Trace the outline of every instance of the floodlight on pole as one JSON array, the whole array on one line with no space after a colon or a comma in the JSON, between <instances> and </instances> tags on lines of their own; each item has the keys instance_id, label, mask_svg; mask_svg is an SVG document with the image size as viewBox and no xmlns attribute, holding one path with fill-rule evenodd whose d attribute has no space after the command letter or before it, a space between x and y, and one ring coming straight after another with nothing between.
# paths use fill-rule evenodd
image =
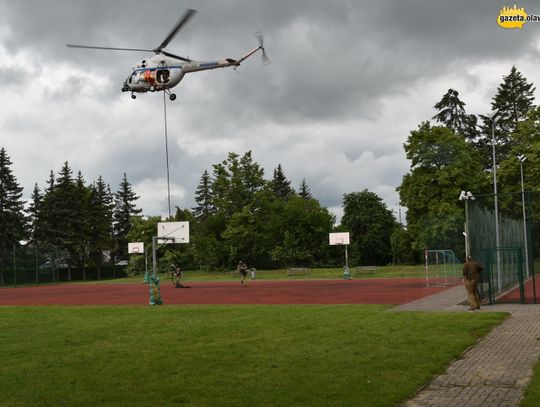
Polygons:
<instances>
[{"instance_id":1,"label":"floodlight on pole","mask_svg":"<svg viewBox=\"0 0 540 407\"><path fill-rule=\"evenodd\" d=\"M492 164L494 195L495 228L496 245L497 255L497 271L498 287L498 291L502 291L502 278L501 273L500 254L498 250L500 247L500 233L499 226L498 203L497 178L497 169L495 149L495 125L499 118L499 111L494 111L489 117L492 124Z\"/></svg>"},{"instance_id":2,"label":"floodlight on pole","mask_svg":"<svg viewBox=\"0 0 540 407\"><path fill-rule=\"evenodd\" d=\"M468 207L468 200L475 200L474 195L469 191L461 191L459 196L459 200L465 201L465 230L463 234L465 238L465 253L466 257L470 256L469 224Z\"/></svg>"},{"instance_id":3,"label":"floodlight on pole","mask_svg":"<svg viewBox=\"0 0 540 407\"><path fill-rule=\"evenodd\" d=\"M497 110L498 111L492 112L492 114L488 116L491 122L493 123L497 123L499 119L500 115L498 114L501 113Z\"/></svg>"},{"instance_id":4,"label":"floodlight on pole","mask_svg":"<svg viewBox=\"0 0 540 407\"><path fill-rule=\"evenodd\" d=\"M526 214L525 199L524 183L524 179L523 164L528 158L523 154L517 156L520 164L521 187L522 203L523 222L524 238L524 251L526 272L527 278L530 276L529 269L528 243L527 232Z\"/></svg>"}]
</instances>

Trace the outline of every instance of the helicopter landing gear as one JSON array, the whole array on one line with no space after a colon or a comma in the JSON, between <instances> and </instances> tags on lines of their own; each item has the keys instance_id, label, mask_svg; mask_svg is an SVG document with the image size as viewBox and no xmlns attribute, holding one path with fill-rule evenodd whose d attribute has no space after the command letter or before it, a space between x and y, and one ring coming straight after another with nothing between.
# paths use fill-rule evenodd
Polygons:
<instances>
[{"instance_id":1,"label":"helicopter landing gear","mask_svg":"<svg viewBox=\"0 0 540 407\"><path fill-rule=\"evenodd\" d=\"M136 99L136 95L133 93L132 92L131 97L132 99Z\"/></svg>"},{"instance_id":2,"label":"helicopter landing gear","mask_svg":"<svg viewBox=\"0 0 540 407\"><path fill-rule=\"evenodd\" d=\"M176 100L176 94L170 92L170 90L164 90L165 93L169 95L169 99L172 101Z\"/></svg>"}]
</instances>

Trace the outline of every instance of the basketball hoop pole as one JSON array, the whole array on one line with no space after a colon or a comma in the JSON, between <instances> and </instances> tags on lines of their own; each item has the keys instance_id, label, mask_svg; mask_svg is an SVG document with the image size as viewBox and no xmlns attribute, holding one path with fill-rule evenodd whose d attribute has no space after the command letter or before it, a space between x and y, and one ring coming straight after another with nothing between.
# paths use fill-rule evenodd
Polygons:
<instances>
[{"instance_id":1,"label":"basketball hoop pole","mask_svg":"<svg viewBox=\"0 0 540 407\"><path fill-rule=\"evenodd\" d=\"M156 246L157 238L158 237L154 236L152 238L152 272L155 277L156 275L156 266L157 262L156 251Z\"/></svg>"},{"instance_id":2,"label":"basketball hoop pole","mask_svg":"<svg viewBox=\"0 0 540 407\"><path fill-rule=\"evenodd\" d=\"M345 245L345 255L344 278L349 281L350 278L349 266L348 257L348 249L347 247L350 242L349 232L337 232L329 234L329 245Z\"/></svg>"},{"instance_id":3,"label":"basketball hoop pole","mask_svg":"<svg viewBox=\"0 0 540 407\"><path fill-rule=\"evenodd\" d=\"M152 269L153 275L156 276L157 274L157 254L156 256L157 248L157 241L159 240L170 241L175 242L175 238L166 237L160 236L153 236L152 239L152 263L153 261Z\"/></svg>"},{"instance_id":4,"label":"basketball hoop pole","mask_svg":"<svg viewBox=\"0 0 540 407\"><path fill-rule=\"evenodd\" d=\"M149 273L148 272L148 263L147 250L145 246L144 250L145 266L145 274Z\"/></svg>"}]
</instances>

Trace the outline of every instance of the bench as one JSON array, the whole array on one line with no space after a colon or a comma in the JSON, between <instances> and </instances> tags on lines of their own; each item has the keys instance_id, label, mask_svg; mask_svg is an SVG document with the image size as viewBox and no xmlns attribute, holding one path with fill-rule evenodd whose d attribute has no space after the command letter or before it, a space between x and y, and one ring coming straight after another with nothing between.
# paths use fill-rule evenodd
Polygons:
<instances>
[{"instance_id":1,"label":"bench","mask_svg":"<svg viewBox=\"0 0 540 407\"><path fill-rule=\"evenodd\" d=\"M375 273L376 271L376 266L372 265L374 266L364 266L356 267L355 269L355 273L356 275L370 273Z\"/></svg>"},{"instance_id":2,"label":"bench","mask_svg":"<svg viewBox=\"0 0 540 407\"><path fill-rule=\"evenodd\" d=\"M307 275L309 271L309 268L305 267L301 267L299 268L289 268L288 271L288 276L295 275Z\"/></svg>"}]
</instances>

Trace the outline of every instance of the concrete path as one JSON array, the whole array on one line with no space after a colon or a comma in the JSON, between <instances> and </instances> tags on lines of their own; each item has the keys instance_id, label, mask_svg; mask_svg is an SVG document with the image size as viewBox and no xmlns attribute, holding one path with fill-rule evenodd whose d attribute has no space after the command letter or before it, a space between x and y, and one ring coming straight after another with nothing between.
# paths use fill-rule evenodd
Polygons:
<instances>
[{"instance_id":1,"label":"concrete path","mask_svg":"<svg viewBox=\"0 0 540 407\"><path fill-rule=\"evenodd\" d=\"M470 348L457 360L450 365L444 373L436 377L410 400L403 404L408 407L425 406L456 406L465 407L480 406L484 407L493 406L518 406L533 374L533 369L540 356L540 305L502 304L484 306L478 311L468 311L468 306L456 305L466 299L464 286L457 286L435 295L393 308L392 311L444 311L467 312L508 312L512 315L500 325L494 329L476 345Z\"/></svg>"}]
</instances>

